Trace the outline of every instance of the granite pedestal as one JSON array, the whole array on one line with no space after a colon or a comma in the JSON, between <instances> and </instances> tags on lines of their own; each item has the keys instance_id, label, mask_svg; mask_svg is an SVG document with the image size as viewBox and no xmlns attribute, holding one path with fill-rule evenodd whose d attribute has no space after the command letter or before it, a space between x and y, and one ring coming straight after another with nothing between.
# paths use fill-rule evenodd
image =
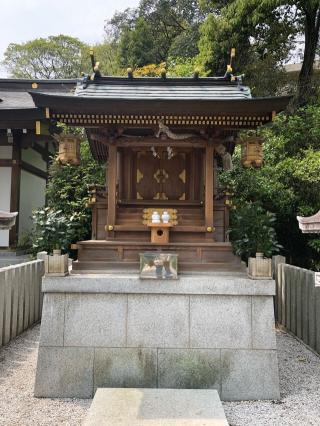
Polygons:
<instances>
[{"instance_id":1,"label":"granite pedestal","mask_svg":"<svg viewBox=\"0 0 320 426\"><path fill-rule=\"evenodd\" d=\"M41 397L72 397L91 398L98 387L163 388L190 388L217 389L222 400L279 399L279 385L274 323L273 298L275 287L274 280L255 281L240 275L217 274L182 276L176 281L141 280L135 275L73 275L66 277L45 277L43 283L44 301L35 389L35 395Z\"/></svg>"}]
</instances>

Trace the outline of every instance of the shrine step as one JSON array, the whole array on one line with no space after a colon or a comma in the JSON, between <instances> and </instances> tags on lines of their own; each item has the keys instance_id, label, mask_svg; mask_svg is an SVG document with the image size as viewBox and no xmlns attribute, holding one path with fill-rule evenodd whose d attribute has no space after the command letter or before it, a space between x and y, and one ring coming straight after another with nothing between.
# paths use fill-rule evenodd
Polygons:
<instances>
[{"instance_id":1,"label":"shrine step","mask_svg":"<svg viewBox=\"0 0 320 426\"><path fill-rule=\"evenodd\" d=\"M229 426L217 390L189 389L172 389L98 388L94 398L87 417L84 422L84 426L187 426Z\"/></svg>"},{"instance_id":2,"label":"shrine step","mask_svg":"<svg viewBox=\"0 0 320 426\"><path fill-rule=\"evenodd\" d=\"M85 273L88 271L101 271L105 272L111 270L131 270L135 272L139 272L139 254L146 252L159 252L174 253L178 255L178 268L179 272L194 271L218 271L243 272L243 266L240 258L234 255L230 243L205 242L199 243L182 242L180 243L169 243L161 246L150 243L152 242L122 241L92 240L78 243L78 261L74 262L73 269Z\"/></svg>"}]
</instances>

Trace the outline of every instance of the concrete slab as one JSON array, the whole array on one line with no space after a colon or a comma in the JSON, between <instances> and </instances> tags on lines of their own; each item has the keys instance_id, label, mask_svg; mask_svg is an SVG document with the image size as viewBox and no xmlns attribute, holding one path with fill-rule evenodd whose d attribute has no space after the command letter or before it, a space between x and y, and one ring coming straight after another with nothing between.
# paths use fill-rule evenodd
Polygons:
<instances>
[{"instance_id":1,"label":"concrete slab","mask_svg":"<svg viewBox=\"0 0 320 426\"><path fill-rule=\"evenodd\" d=\"M247 296L190 296L190 346L194 348L251 348L251 297Z\"/></svg>"},{"instance_id":2,"label":"concrete slab","mask_svg":"<svg viewBox=\"0 0 320 426\"><path fill-rule=\"evenodd\" d=\"M157 349L147 348L95 348L94 365L94 385L95 389L104 387L113 388L117 387L140 388L157 388Z\"/></svg>"},{"instance_id":3,"label":"concrete slab","mask_svg":"<svg viewBox=\"0 0 320 426\"><path fill-rule=\"evenodd\" d=\"M129 347L145 347L162 348L167 347L174 348L187 347L189 340L189 297L184 295L128 295L128 301L127 342Z\"/></svg>"},{"instance_id":4,"label":"concrete slab","mask_svg":"<svg viewBox=\"0 0 320 426\"><path fill-rule=\"evenodd\" d=\"M103 294L99 295L95 294L66 294L65 311L64 345L72 347L76 346L87 347L124 347L126 342L126 327L127 305L127 298L117 294Z\"/></svg>"},{"instance_id":5,"label":"concrete slab","mask_svg":"<svg viewBox=\"0 0 320 426\"><path fill-rule=\"evenodd\" d=\"M93 368L94 348L64 347L40 347L38 360L34 395L37 397L60 398L91 398L93 394Z\"/></svg>"},{"instance_id":6,"label":"concrete slab","mask_svg":"<svg viewBox=\"0 0 320 426\"><path fill-rule=\"evenodd\" d=\"M84 422L84 426L228 426L228 424L217 390L183 389L165 389L103 388L99 388L96 393L88 415Z\"/></svg>"},{"instance_id":7,"label":"concrete slab","mask_svg":"<svg viewBox=\"0 0 320 426\"><path fill-rule=\"evenodd\" d=\"M203 275L180 276L178 280L171 280L167 281L161 280L141 280L138 275L130 275L122 273L116 273L114 274L94 274L72 275L64 277L44 277L43 282L42 291L46 293L66 293L98 293L154 294L174 294L223 295L246 295L250 296L267 295L275 295L275 280L253 280L248 278L242 274L236 273L229 275L214 273Z\"/></svg>"}]
</instances>

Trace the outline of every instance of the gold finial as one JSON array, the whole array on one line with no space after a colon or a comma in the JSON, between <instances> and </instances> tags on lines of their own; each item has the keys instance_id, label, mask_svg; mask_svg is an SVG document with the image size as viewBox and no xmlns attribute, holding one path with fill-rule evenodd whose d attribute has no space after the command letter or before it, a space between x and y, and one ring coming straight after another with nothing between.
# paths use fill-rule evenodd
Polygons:
<instances>
[{"instance_id":1,"label":"gold finial","mask_svg":"<svg viewBox=\"0 0 320 426\"><path fill-rule=\"evenodd\" d=\"M193 79L194 77L194 79L198 79L199 77L199 75L200 71L198 67L194 69Z\"/></svg>"},{"instance_id":2,"label":"gold finial","mask_svg":"<svg viewBox=\"0 0 320 426\"><path fill-rule=\"evenodd\" d=\"M91 46L90 51L90 56L93 56L94 54L94 50Z\"/></svg>"},{"instance_id":3,"label":"gold finial","mask_svg":"<svg viewBox=\"0 0 320 426\"><path fill-rule=\"evenodd\" d=\"M227 65L227 73L231 74L233 71L232 64L233 66L233 59L235 58L235 54L236 52L235 48L231 48L230 57L230 64Z\"/></svg>"},{"instance_id":4,"label":"gold finial","mask_svg":"<svg viewBox=\"0 0 320 426\"><path fill-rule=\"evenodd\" d=\"M133 71L131 67L128 67L127 70L128 78L131 79L133 78Z\"/></svg>"}]
</instances>

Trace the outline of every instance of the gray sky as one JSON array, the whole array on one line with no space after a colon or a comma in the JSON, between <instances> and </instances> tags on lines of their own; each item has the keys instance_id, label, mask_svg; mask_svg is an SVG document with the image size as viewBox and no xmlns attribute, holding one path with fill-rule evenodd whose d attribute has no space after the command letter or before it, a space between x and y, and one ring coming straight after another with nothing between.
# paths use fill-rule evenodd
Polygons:
<instances>
[{"instance_id":1,"label":"gray sky","mask_svg":"<svg viewBox=\"0 0 320 426\"><path fill-rule=\"evenodd\" d=\"M134 7L138 5L139 0L28 0L0 0L0 63L3 58L3 54L7 47L11 42L20 43L40 37L46 37L50 35L55 35L64 34L77 37L83 41L90 43L102 41L104 33L103 29L105 20L111 18L116 10L121 11L128 7ZM0 69L0 77L5 77L5 70Z\"/></svg>"}]
</instances>

